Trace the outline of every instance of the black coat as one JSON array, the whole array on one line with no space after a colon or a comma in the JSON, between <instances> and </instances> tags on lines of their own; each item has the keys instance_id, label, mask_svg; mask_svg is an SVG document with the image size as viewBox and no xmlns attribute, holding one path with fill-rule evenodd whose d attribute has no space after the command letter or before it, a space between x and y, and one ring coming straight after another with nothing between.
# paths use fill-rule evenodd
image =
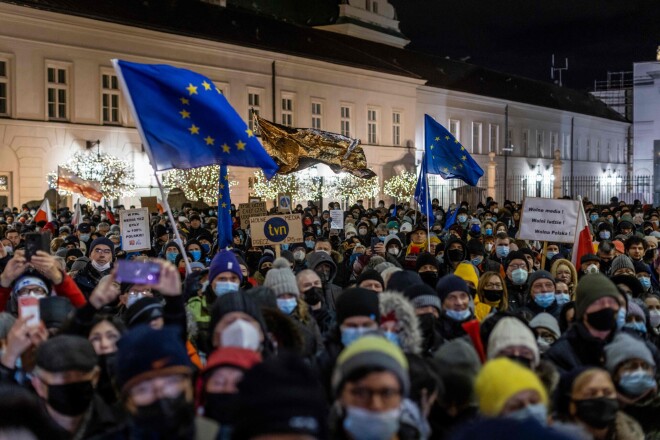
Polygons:
<instances>
[{"instance_id":1,"label":"black coat","mask_svg":"<svg viewBox=\"0 0 660 440\"><path fill-rule=\"evenodd\" d=\"M555 300L549 307L544 309L537 304L530 295L525 306L519 310L519 313L530 314L532 318L541 313L549 313L558 320L561 310L561 306L559 306Z\"/></svg>"},{"instance_id":2,"label":"black coat","mask_svg":"<svg viewBox=\"0 0 660 440\"><path fill-rule=\"evenodd\" d=\"M107 270L101 273L93 267L92 263L90 260L74 277L73 279L82 292L86 299L89 299L92 292L99 282L102 277L110 273L112 266Z\"/></svg>"},{"instance_id":3,"label":"black coat","mask_svg":"<svg viewBox=\"0 0 660 440\"><path fill-rule=\"evenodd\" d=\"M524 307L526 300L526 293L528 289L527 284L516 285L511 282L507 276L505 280L507 288L508 300L509 311L514 312L518 311L520 308Z\"/></svg>"},{"instance_id":4,"label":"black coat","mask_svg":"<svg viewBox=\"0 0 660 440\"><path fill-rule=\"evenodd\" d=\"M561 373L568 372L579 366L587 366L602 367L604 363L604 348L614 337L617 332L612 332L606 340L602 340L591 335L586 327L580 321L571 326L550 348L545 354L545 358L553 363Z\"/></svg>"}]
</instances>

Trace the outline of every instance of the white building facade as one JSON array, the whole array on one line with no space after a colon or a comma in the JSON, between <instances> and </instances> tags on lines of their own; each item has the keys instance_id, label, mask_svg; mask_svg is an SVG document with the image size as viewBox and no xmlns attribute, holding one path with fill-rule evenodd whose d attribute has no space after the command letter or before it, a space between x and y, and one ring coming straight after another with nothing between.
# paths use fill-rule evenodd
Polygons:
<instances>
[{"instance_id":1,"label":"white building facade","mask_svg":"<svg viewBox=\"0 0 660 440\"><path fill-rule=\"evenodd\" d=\"M42 198L47 186L46 175L86 146L87 141L100 141L100 150L131 162L135 170L137 195L158 195L151 169L111 67L111 59L170 64L194 70L212 79L247 122L251 108L267 119L293 126L313 127L361 138L370 167L384 180L403 169L412 169L422 155L424 113L428 113L454 133L486 171L490 160L488 154L494 151L498 174L504 174L505 109L508 105L508 137L513 149L508 158L508 173L513 176L535 175L541 170L546 177L552 168L555 149L561 151L562 175L590 176L608 178L625 175L627 121L434 86L421 75L402 68L382 69L318 57L311 57L242 44L168 32L0 2L0 198L11 207ZM232 191L233 203L248 201L248 179L255 170L231 168L231 178L240 182ZM381 0L381 9L390 14L387 1ZM137 205L138 197L121 202ZM341 36L343 44L351 37Z\"/></svg>"},{"instance_id":2,"label":"white building facade","mask_svg":"<svg viewBox=\"0 0 660 440\"><path fill-rule=\"evenodd\" d=\"M633 125L634 137L634 160L633 164L635 174L653 174L655 179L660 178L660 70L660 61L634 63L633 74L634 82L633 89L634 121ZM659 182L654 182L654 200L656 204L660 202L660 186Z\"/></svg>"}]
</instances>

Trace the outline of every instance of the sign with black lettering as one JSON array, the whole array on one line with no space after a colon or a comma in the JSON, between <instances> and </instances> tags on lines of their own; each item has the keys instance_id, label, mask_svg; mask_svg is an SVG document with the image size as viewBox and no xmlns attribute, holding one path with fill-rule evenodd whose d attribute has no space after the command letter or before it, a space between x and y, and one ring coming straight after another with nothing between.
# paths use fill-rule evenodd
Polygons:
<instances>
[{"instance_id":1,"label":"sign with black lettering","mask_svg":"<svg viewBox=\"0 0 660 440\"><path fill-rule=\"evenodd\" d=\"M288 244L303 242L303 236L301 214L285 214L283 215L276 215L250 218L250 226L252 242L253 246Z\"/></svg>"},{"instance_id":2,"label":"sign with black lettering","mask_svg":"<svg viewBox=\"0 0 660 440\"><path fill-rule=\"evenodd\" d=\"M517 238L531 240L566 243L574 243L576 234L578 214L580 212L579 201L562 199L538 198L526 198L523 203L519 232Z\"/></svg>"},{"instance_id":3,"label":"sign with black lettering","mask_svg":"<svg viewBox=\"0 0 660 440\"><path fill-rule=\"evenodd\" d=\"M145 207L136 209L127 210L123 210L119 212L120 219L119 223L121 235L122 251L131 252L151 249L150 231L149 222L149 209Z\"/></svg>"},{"instance_id":4,"label":"sign with black lettering","mask_svg":"<svg viewBox=\"0 0 660 440\"><path fill-rule=\"evenodd\" d=\"M238 209L238 214L241 220L241 228L246 229L250 224L250 218L254 216L263 216L267 214L266 202L259 201L257 202L245 203L239 204Z\"/></svg>"}]
</instances>

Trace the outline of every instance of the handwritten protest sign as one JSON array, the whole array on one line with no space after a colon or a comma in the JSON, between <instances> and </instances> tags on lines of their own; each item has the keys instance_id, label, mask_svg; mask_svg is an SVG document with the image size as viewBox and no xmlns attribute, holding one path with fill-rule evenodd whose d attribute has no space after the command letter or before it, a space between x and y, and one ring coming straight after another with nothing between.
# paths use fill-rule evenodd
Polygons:
<instances>
[{"instance_id":1,"label":"handwritten protest sign","mask_svg":"<svg viewBox=\"0 0 660 440\"><path fill-rule=\"evenodd\" d=\"M151 249L151 244L149 222L149 209L145 207L136 209L127 210L123 210L119 212L120 220L120 224L122 249L127 252L131 252Z\"/></svg>"},{"instance_id":2,"label":"handwritten protest sign","mask_svg":"<svg viewBox=\"0 0 660 440\"><path fill-rule=\"evenodd\" d=\"M538 198L525 198L523 205L519 232L517 237L521 239L567 243L573 243L575 239L579 209L579 201L560 199Z\"/></svg>"},{"instance_id":3,"label":"handwritten protest sign","mask_svg":"<svg viewBox=\"0 0 660 440\"><path fill-rule=\"evenodd\" d=\"M336 229L340 230L344 228L344 212L341 210L331 210L330 212L331 224L331 229Z\"/></svg>"},{"instance_id":4,"label":"handwritten protest sign","mask_svg":"<svg viewBox=\"0 0 660 440\"><path fill-rule=\"evenodd\" d=\"M253 202L251 203L245 203L239 204L238 210L238 214L241 220L241 228L246 229L250 224L250 218L256 216L262 216L267 214L266 202Z\"/></svg>"}]
</instances>

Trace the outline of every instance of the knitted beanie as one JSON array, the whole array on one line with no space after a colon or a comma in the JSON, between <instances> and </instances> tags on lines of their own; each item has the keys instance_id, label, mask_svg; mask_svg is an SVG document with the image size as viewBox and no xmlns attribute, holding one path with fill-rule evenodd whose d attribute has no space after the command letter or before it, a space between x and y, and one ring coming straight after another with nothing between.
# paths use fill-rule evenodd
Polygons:
<instances>
[{"instance_id":1,"label":"knitted beanie","mask_svg":"<svg viewBox=\"0 0 660 440\"><path fill-rule=\"evenodd\" d=\"M576 321L581 321L587 308L593 303L599 299L605 297L610 297L618 301L620 294L618 288L605 276L599 273L594 274L589 274L582 277L577 285L575 298L576 308ZM616 257L615 261L621 257Z\"/></svg>"},{"instance_id":2,"label":"knitted beanie","mask_svg":"<svg viewBox=\"0 0 660 440\"><path fill-rule=\"evenodd\" d=\"M373 291L366 289L357 287L345 290L336 300L336 308L337 324L341 325L347 318L355 316L366 316L379 323L380 317L378 295Z\"/></svg>"},{"instance_id":3,"label":"knitted beanie","mask_svg":"<svg viewBox=\"0 0 660 440\"><path fill-rule=\"evenodd\" d=\"M641 306L634 301L633 300L629 300L627 310L627 316L633 316L642 319L643 322L646 323L646 318L643 310Z\"/></svg>"},{"instance_id":4,"label":"knitted beanie","mask_svg":"<svg viewBox=\"0 0 660 440\"><path fill-rule=\"evenodd\" d=\"M300 292L299 292L295 276L290 268L290 264L289 261L282 257L275 259L272 267L267 274L263 285L271 289L275 294L277 296L285 294L291 294L299 296Z\"/></svg>"},{"instance_id":5,"label":"knitted beanie","mask_svg":"<svg viewBox=\"0 0 660 440\"><path fill-rule=\"evenodd\" d=\"M404 292L404 296L409 299L415 308L420 308L430 306L435 307L440 313L442 309L441 301L434 289L425 283L408 287Z\"/></svg>"},{"instance_id":6,"label":"knitted beanie","mask_svg":"<svg viewBox=\"0 0 660 440\"><path fill-rule=\"evenodd\" d=\"M543 270L538 270L530 274L528 278L528 283L527 281L529 291L528 293L532 291L532 287L535 282L540 279L546 279L552 281L553 284L555 284L555 279L549 271Z\"/></svg>"},{"instance_id":7,"label":"knitted beanie","mask_svg":"<svg viewBox=\"0 0 660 440\"><path fill-rule=\"evenodd\" d=\"M444 276L440 279L436 285L436 291L442 303L447 297L451 293L457 291L464 292L469 294L469 289L467 283L461 278L453 274Z\"/></svg>"},{"instance_id":8,"label":"knitted beanie","mask_svg":"<svg viewBox=\"0 0 660 440\"><path fill-rule=\"evenodd\" d=\"M477 289L479 280L476 267L472 263L464 262L459 264L454 271L454 275L459 277L467 282L469 281L474 284L475 289Z\"/></svg>"},{"instance_id":9,"label":"knitted beanie","mask_svg":"<svg viewBox=\"0 0 660 440\"><path fill-rule=\"evenodd\" d=\"M367 368L375 368L393 373L399 379L404 397L408 395L410 384L407 359L399 347L381 336L375 335L367 335L358 339L343 350L337 359L332 377L332 389L337 396L345 383L346 378L351 376L353 372Z\"/></svg>"},{"instance_id":10,"label":"knitted beanie","mask_svg":"<svg viewBox=\"0 0 660 440\"><path fill-rule=\"evenodd\" d=\"M404 292L408 287L415 285L424 283L418 273L408 270L404 270L402 271L398 271L391 275L387 284L387 289L400 292Z\"/></svg>"},{"instance_id":11,"label":"knitted beanie","mask_svg":"<svg viewBox=\"0 0 660 440\"><path fill-rule=\"evenodd\" d=\"M209 282L212 282L221 272L232 272L238 276L241 282L243 281L243 277L240 266L236 257L232 251L224 250L220 250L213 259L209 267Z\"/></svg>"},{"instance_id":12,"label":"knitted beanie","mask_svg":"<svg viewBox=\"0 0 660 440\"><path fill-rule=\"evenodd\" d=\"M611 274L615 274L616 270L627 268L633 271L635 270L633 263L629 256L625 255L620 255L612 260L610 271Z\"/></svg>"},{"instance_id":13,"label":"knitted beanie","mask_svg":"<svg viewBox=\"0 0 660 440\"><path fill-rule=\"evenodd\" d=\"M493 359L499 356L500 352L507 348L519 346L525 347L531 350L534 354L533 367L539 364L539 349L533 332L524 324L519 319L512 317L504 317L497 322L488 339L487 355L489 359Z\"/></svg>"},{"instance_id":14,"label":"knitted beanie","mask_svg":"<svg viewBox=\"0 0 660 440\"><path fill-rule=\"evenodd\" d=\"M556 318L550 314L545 312L543 312L538 314L531 320L529 324L532 329L544 328L550 331L554 334L557 339L561 336L561 332Z\"/></svg>"},{"instance_id":15,"label":"knitted beanie","mask_svg":"<svg viewBox=\"0 0 660 440\"><path fill-rule=\"evenodd\" d=\"M521 251L511 251L508 255L505 261L505 269L508 269L508 267L512 261L518 259L524 261L527 265L527 260L525 254Z\"/></svg>"},{"instance_id":16,"label":"knitted beanie","mask_svg":"<svg viewBox=\"0 0 660 440\"><path fill-rule=\"evenodd\" d=\"M467 246L468 254L474 254L483 255L485 250L484 247L483 243L478 239L471 239L467 242Z\"/></svg>"},{"instance_id":17,"label":"knitted beanie","mask_svg":"<svg viewBox=\"0 0 660 440\"><path fill-rule=\"evenodd\" d=\"M650 350L646 345L644 341L624 332L619 332L613 340L604 348L605 362L605 367L613 377L620 365L625 362L632 359L638 359L642 360L652 367L656 366L654 358Z\"/></svg>"},{"instance_id":18,"label":"knitted beanie","mask_svg":"<svg viewBox=\"0 0 660 440\"><path fill-rule=\"evenodd\" d=\"M366 280L374 280L380 283L384 290L384 282L382 277L378 271L371 269L365 269L356 280L356 286L360 286L361 283Z\"/></svg>"},{"instance_id":19,"label":"knitted beanie","mask_svg":"<svg viewBox=\"0 0 660 440\"><path fill-rule=\"evenodd\" d=\"M618 287L621 283L629 288L634 298L641 296L644 291L644 289L641 283L636 276L630 275L625 275L621 274L619 275L613 276L609 279Z\"/></svg>"},{"instance_id":20,"label":"knitted beanie","mask_svg":"<svg viewBox=\"0 0 660 440\"><path fill-rule=\"evenodd\" d=\"M436 258L431 254L427 252L422 252L417 256L416 265L416 271L420 272L419 271L423 266L428 265L432 265L437 271L439 264Z\"/></svg>"},{"instance_id":21,"label":"knitted beanie","mask_svg":"<svg viewBox=\"0 0 660 440\"><path fill-rule=\"evenodd\" d=\"M484 416L491 417L499 416L507 401L513 396L523 391L530 390L536 391L540 395L542 403L547 406L548 400L546 391L539 379L531 370L507 358L499 358L487 362L481 370L475 382L475 390L479 400L480 411Z\"/></svg>"},{"instance_id":22,"label":"knitted beanie","mask_svg":"<svg viewBox=\"0 0 660 440\"><path fill-rule=\"evenodd\" d=\"M108 246L111 252L112 257L114 260L114 243L109 239L105 237L99 237L92 242L89 248L89 249L88 255L91 255L94 250L95 247L99 245L104 245Z\"/></svg>"}]
</instances>

